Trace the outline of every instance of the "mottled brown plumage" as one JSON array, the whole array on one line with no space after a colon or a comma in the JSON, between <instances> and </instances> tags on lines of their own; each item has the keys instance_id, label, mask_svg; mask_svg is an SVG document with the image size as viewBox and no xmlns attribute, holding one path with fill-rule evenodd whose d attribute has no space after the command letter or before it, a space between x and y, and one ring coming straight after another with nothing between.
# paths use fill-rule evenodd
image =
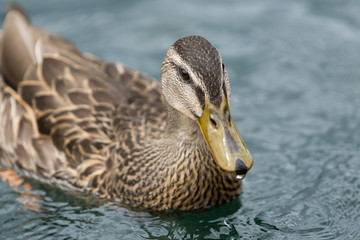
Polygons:
<instances>
[{"instance_id":1,"label":"mottled brown plumage","mask_svg":"<svg viewBox=\"0 0 360 240\"><path fill-rule=\"evenodd\" d=\"M241 181L235 179L234 173L223 171L215 161L194 118L202 115L205 99L214 100L214 105L219 105L220 98L224 93L229 102L230 96L230 87L219 53L208 41L201 37L194 36L178 40L170 49L162 67L162 78L163 98L160 84L153 79L117 63L106 62L88 54L80 53L72 43L58 36L31 25L21 9L15 5L10 5L0 40L0 71L0 160L3 165L19 169L27 175L63 188L90 193L107 198L118 198L124 203L158 210L169 209L180 209L185 210L217 205L232 200L241 193ZM192 83L177 83L175 77L178 72L179 60L190 74Z\"/></svg>"}]
</instances>

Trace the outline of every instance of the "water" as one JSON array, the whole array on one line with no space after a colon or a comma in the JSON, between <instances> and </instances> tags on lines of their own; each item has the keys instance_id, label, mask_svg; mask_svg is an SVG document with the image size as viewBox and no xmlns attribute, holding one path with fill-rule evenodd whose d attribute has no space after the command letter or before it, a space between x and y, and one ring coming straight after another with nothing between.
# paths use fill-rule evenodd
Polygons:
<instances>
[{"instance_id":1,"label":"water","mask_svg":"<svg viewBox=\"0 0 360 240\"><path fill-rule=\"evenodd\" d=\"M75 196L28 179L24 182L31 184L33 189L27 190L22 187L11 187L8 183L0 181L0 239L350 239L360 239L360 26L360 1L310 0L299 1L277 0L208 1L120 1L26 1L19 1L25 6L34 23L71 39L83 50L109 60L122 62L131 67L158 78L161 62L168 47L177 39L186 35L197 34L205 36L219 49L229 72L232 85L232 116L255 160L253 167L244 180L243 195L231 203L203 211L180 213L156 213L127 208L112 202L102 202L95 199ZM5 1L0 1L1 21L4 15ZM30 207L23 203L30 202Z\"/></svg>"},{"instance_id":2,"label":"water","mask_svg":"<svg viewBox=\"0 0 360 240\"><path fill-rule=\"evenodd\" d=\"M245 177L245 175L236 175L236 179L241 180L243 180Z\"/></svg>"}]
</instances>

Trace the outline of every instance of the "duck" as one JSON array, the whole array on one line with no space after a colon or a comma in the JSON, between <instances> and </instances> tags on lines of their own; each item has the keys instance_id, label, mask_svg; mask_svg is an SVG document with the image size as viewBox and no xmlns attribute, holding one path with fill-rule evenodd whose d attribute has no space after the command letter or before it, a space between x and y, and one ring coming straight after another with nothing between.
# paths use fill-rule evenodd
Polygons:
<instances>
[{"instance_id":1,"label":"duck","mask_svg":"<svg viewBox=\"0 0 360 240\"><path fill-rule=\"evenodd\" d=\"M2 166L14 169L29 177L62 189L119 201L126 205L158 211L167 210L191 210L211 207L231 201L241 194L242 180L253 165L253 159L240 134L230 114L230 103L231 91L228 73L218 50L204 37L194 35L179 39L170 46L161 65L160 82L144 74L118 63L108 62L88 53L83 53L70 41L46 30L33 25L22 7L12 3L8 7L0 38L0 160Z\"/></svg>"}]
</instances>

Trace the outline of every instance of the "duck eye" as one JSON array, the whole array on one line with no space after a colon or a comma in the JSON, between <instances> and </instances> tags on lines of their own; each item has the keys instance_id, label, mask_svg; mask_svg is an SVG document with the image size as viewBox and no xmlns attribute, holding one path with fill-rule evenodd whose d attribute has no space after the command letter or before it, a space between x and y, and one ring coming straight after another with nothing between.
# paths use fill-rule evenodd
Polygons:
<instances>
[{"instance_id":1,"label":"duck eye","mask_svg":"<svg viewBox=\"0 0 360 240\"><path fill-rule=\"evenodd\" d=\"M190 78L190 77L187 71L181 68L179 70L180 76L181 74L182 79L188 82L189 82Z\"/></svg>"},{"instance_id":2,"label":"duck eye","mask_svg":"<svg viewBox=\"0 0 360 240\"><path fill-rule=\"evenodd\" d=\"M222 62L222 70L224 71L225 70L225 66Z\"/></svg>"}]
</instances>

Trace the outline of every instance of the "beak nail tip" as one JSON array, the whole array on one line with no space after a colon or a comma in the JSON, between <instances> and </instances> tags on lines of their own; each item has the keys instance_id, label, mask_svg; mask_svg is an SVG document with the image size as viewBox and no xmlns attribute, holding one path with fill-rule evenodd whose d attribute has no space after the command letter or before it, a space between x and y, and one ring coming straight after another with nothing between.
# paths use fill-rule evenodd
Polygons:
<instances>
[{"instance_id":1,"label":"beak nail tip","mask_svg":"<svg viewBox=\"0 0 360 240\"><path fill-rule=\"evenodd\" d=\"M244 175L246 174L248 170L244 162L239 159L237 159L236 162L235 169L235 173L238 175Z\"/></svg>"}]
</instances>

